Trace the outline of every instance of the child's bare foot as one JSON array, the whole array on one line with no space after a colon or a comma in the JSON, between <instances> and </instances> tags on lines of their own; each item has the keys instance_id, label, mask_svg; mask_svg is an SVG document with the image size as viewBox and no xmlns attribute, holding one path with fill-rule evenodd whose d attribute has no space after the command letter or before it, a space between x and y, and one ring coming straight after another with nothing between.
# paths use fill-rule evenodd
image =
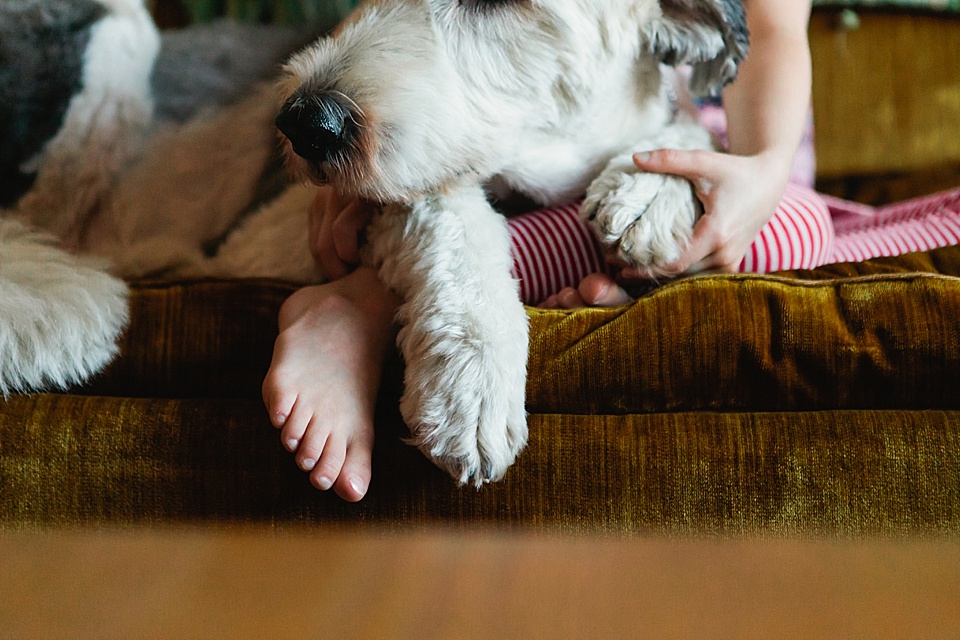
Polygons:
<instances>
[{"instance_id":1,"label":"child's bare foot","mask_svg":"<svg viewBox=\"0 0 960 640\"><path fill-rule=\"evenodd\" d=\"M580 283L577 288L567 287L543 301L539 306L543 308L556 308L571 309L592 306L608 307L621 305L630 302L634 299L608 275L601 273L594 273L586 276Z\"/></svg>"},{"instance_id":2,"label":"child's bare foot","mask_svg":"<svg viewBox=\"0 0 960 640\"><path fill-rule=\"evenodd\" d=\"M371 463L374 438L374 410L383 363L394 337L393 317L398 301L371 269L360 268L341 279L324 285L307 287L296 292L283 304L279 316L279 335L276 341L271 365L263 384L263 398L273 424L281 430L282 445L295 454L298 466L309 473L312 484L323 491L331 488L346 501L358 501L365 495L371 478Z\"/></svg>"}]
</instances>

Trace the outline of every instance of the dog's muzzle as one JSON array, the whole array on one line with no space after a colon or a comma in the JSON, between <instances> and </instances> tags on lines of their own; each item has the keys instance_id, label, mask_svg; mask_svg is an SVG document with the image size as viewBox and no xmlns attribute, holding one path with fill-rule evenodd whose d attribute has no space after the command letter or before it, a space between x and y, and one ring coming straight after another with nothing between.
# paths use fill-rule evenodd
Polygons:
<instances>
[{"instance_id":1,"label":"dog's muzzle","mask_svg":"<svg viewBox=\"0 0 960 640\"><path fill-rule=\"evenodd\" d=\"M275 120L276 126L289 140L295 153L302 157L314 165L332 161L341 156L354 134L355 124L349 108L334 93L323 92L306 96L296 96L288 100L280 110Z\"/></svg>"}]
</instances>

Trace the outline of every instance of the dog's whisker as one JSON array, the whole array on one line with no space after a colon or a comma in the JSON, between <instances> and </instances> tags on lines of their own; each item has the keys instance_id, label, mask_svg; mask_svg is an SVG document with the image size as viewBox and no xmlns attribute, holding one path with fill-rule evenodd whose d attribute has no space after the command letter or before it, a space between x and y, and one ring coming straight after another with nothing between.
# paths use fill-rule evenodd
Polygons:
<instances>
[{"instance_id":1,"label":"dog's whisker","mask_svg":"<svg viewBox=\"0 0 960 640\"><path fill-rule=\"evenodd\" d=\"M342 99L348 106L352 117L357 116L361 118L365 117L364 111L358 103L348 95L346 93L334 89L330 91L330 93Z\"/></svg>"}]
</instances>

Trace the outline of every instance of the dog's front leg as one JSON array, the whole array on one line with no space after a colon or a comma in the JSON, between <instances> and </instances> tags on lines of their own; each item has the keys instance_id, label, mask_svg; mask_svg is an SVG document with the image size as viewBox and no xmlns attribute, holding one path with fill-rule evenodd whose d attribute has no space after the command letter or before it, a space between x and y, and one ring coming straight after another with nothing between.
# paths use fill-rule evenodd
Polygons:
<instances>
[{"instance_id":1,"label":"dog's front leg","mask_svg":"<svg viewBox=\"0 0 960 640\"><path fill-rule=\"evenodd\" d=\"M397 341L406 363L405 389L400 408L416 445L431 459L462 483L480 484L501 478L525 443L527 431L524 404L528 336L526 315L518 296L517 285L510 274L509 242L505 221L487 203L480 188L468 188L451 193L429 196L410 205L389 207L370 224L367 259L378 267L381 279L404 299L397 317L401 327Z\"/></svg>"}]
</instances>

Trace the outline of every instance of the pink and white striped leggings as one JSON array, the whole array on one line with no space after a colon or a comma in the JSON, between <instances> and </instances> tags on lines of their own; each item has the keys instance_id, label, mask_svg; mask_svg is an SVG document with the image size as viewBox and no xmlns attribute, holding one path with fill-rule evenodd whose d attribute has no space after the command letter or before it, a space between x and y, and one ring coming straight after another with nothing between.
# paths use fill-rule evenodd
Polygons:
<instances>
[{"instance_id":1,"label":"pink and white striped leggings","mask_svg":"<svg viewBox=\"0 0 960 640\"><path fill-rule=\"evenodd\" d=\"M960 243L960 188L893 205L875 208L821 195L806 187L789 184L777 211L749 249L740 266L740 271L762 273L790 269L811 268L835 262L854 261L924 250ZM521 297L526 304L534 305L566 286L576 286L587 274L607 271L602 249L590 231L577 215L578 204L526 213L508 221L514 265L514 276L519 280Z\"/></svg>"}]
</instances>

